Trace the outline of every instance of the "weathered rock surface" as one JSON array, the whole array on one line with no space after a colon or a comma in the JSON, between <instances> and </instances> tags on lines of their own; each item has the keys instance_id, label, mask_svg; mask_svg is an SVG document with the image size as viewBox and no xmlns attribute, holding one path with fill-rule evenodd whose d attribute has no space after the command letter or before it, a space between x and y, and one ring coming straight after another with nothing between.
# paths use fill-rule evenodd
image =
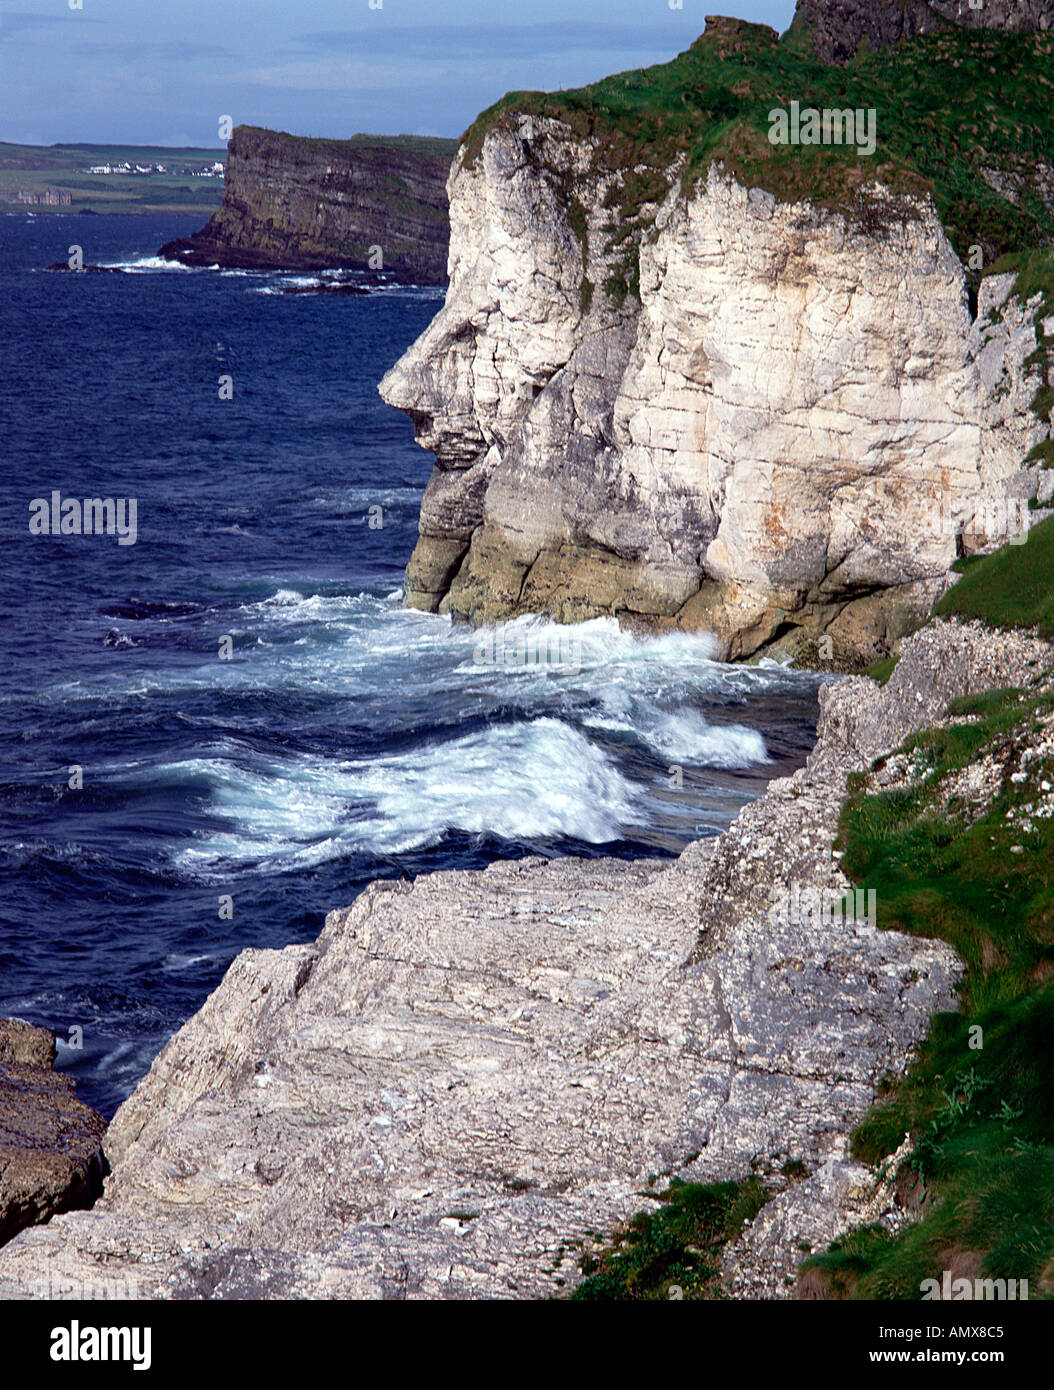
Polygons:
<instances>
[{"instance_id":1,"label":"weathered rock surface","mask_svg":"<svg viewBox=\"0 0 1054 1390\"><path fill-rule=\"evenodd\" d=\"M451 173L451 283L440 315L380 383L383 397L412 416L418 441L437 455L405 584L409 604L488 622L525 612L545 612L564 622L610 613L626 621L713 631L724 658L746 657L775 643L798 650L828 633L835 663L856 665L876 659L919 623L946 584L955 555L1003 543L1019 516L1010 499L1036 493L1036 475L1021 460L1049 431L1029 410L1040 379L1033 305L1020 306L1006 277L982 282L977 317L971 322L965 274L928 200L891 198L875 186L864 221L745 189L715 166L690 195L675 184L663 202L641 213L655 231L641 242L639 298L600 292L621 270L607 233L620 175L605 171L590 142L554 118L512 115L489 129L477 160L462 158Z\"/></svg>"},{"instance_id":2,"label":"weathered rock surface","mask_svg":"<svg viewBox=\"0 0 1054 1390\"><path fill-rule=\"evenodd\" d=\"M87 1205L102 1191L103 1166L102 1139L105 1125L101 1117L77 1099L72 1080L52 1070L56 1043L50 1032L15 1020L0 1019L0 1245L28 1225L49 1220L56 1213Z\"/></svg>"},{"instance_id":3,"label":"weathered rock surface","mask_svg":"<svg viewBox=\"0 0 1054 1390\"><path fill-rule=\"evenodd\" d=\"M380 247L386 271L423 283L445 282L449 230L445 184L457 142L439 139L357 136L350 140L316 140L239 125L229 141L222 206L197 235L164 245L158 254L190 264L263 269L368 268L372 248Z\"/></svg>"},{"instance_id":4,"label":"weathered rock surface","mask_svg":"<svg viewBox=\"0 0 1054 1390\"><path fill-rule=\"evenodd\" d=\"M1010 32L1032 32L1054 28L1054 3L1050 0L985 0L974 5L968 0L798 0L795 21L810 28L815 53L824 61L843 63L852 58L865 40L872 50L891 47L916 35L932 33L953 25L976 29L1004 30Z\"/></svg>"},{"instance_id":5,"label":"weathered rock surface","mask_svg":"<svg viewBox=\"0 0 1054 1390\"><path fill-rule=\"evenodd\" d=\"M158 1297L545 1297L576 1276L564 1248L640 1208L639 1188L655 1173L720 1179L799 1158L811 1176L778 1197L744 1236L730 1280L748 1296L777 1296L801 1256L798 1241L835 1233L885 1199L868 1173L844 1162L845 1135L869 1104L878 1078L902 1067L934 1009L952 1007L959 964L947 946L799 910L795 887L846 886L831 847L845 776L911 729L939 717L948 698L975 688L1026 682L1052 659L1047 644L945 622L910 639L887 687L859 677L824 688L818 745L805 769L772 785L719 840L692 844L675 863L532 859L370 886L350 908L332 913L316 945L243 952L200 1012L172 1039L112 1123L105 1144L114 1170L98 1205L22 1234L0 1254L0 1297L107 1281Z\"/></svg>"}]
</instances>

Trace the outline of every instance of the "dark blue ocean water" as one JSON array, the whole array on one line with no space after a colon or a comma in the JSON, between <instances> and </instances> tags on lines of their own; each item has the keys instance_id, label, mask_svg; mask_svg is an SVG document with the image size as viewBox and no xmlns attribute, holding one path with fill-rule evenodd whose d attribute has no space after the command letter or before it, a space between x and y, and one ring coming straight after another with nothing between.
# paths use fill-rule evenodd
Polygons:
<instances>
[{"instance_id":1,"label":"dark blue ocean water","mask_svg":"<svg viewBox=\"0 0 1054 1390\"><path fill-rule=\"evenodd\" d=\"M674 854L691 837L720 830L743 802L802 761L814 735L816 680L776 668L731 668L708 661L706 643L684 635L638 642L602 621L567 632L575 661L546 669L481 664L473 633L397 604L431 458L413 444L410 422L380 401L375 384L440 307L437 290L377 286L365 297L279 293L305 277L164 268L152 256L159 244L195 229L185 218L0 216L0 535L0 1012L50 1026L84 1099L111 1114L169 1036L202 1002L239 949L313 939L328 909L348 903L368 880L527 854ZM30 503L56 490L65 498L136 499L138 540L124 547L111 536L29 534ZM88 263L121 265L121 274L45 274L76 243ZM219 400L219 376L233 377L233 400Z\"/></svg>"}]
</instances>

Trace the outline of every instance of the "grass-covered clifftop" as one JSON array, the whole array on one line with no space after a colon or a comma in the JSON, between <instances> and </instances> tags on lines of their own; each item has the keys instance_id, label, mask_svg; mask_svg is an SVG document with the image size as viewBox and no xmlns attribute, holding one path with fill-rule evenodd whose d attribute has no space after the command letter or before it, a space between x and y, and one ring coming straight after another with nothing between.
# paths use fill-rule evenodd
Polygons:
<instances>
[{"instance_id":1,"label":"grass-covered clifftop","mask_svg":"<svg viewBox=\"0 0 1054 1390\"><path fill-rule=\"evenodd\" d=\"M624 72L582 88L554 93L512 92L483 113L464 135L464 161L476 160L487 131L523 112L565 121L577 135L596 138L598 165L624 174L619 231L631 226L641 205L664 195L675 161L683 158L685 183L704 173L711 160L722 160L746 185L761 185L784 200L809 198L823 205L853 211L863 184L878 177L896 192L931 191L954 246L965 263L979 246L986 267L1003 255L1054 243L1054 193L1049 166L1054 157L1054 33L1020 34L956 29L917 38L889 52L862 52L845 66L826 65L814 57L807 34L794 30L781 40L766 26L718 18L688 50L666 64ZM768 140L770 110L796 101L803 107L875 109L877 148L869 157L848 146L773 145Z\"/></svg>"},{"instance_id":2,"label":"grass-covered clifftop","mask_svg":"<svg viewBox=\"0 0 1054 1390\"><path fill-rule=\"evenodd\" d=\"M244 125L237 127L239 148L243 155L254 153L295 164L313 158L343 162L353 154L357 160L384 160L389 151L433 157L447 168L456 151L458 142L448 138L406 135L379 135L359 133L348 138L317 137L301 136L257 126Z\"/></svg>"}]
</instances>

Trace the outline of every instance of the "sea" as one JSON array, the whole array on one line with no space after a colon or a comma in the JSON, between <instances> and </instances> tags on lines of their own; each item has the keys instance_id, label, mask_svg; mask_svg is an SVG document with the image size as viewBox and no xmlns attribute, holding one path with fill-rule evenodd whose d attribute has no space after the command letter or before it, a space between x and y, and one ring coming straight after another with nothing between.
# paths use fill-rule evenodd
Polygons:
<instances>
[{"instance_id":1,"label":"sea","mask_svg":"<svg viewBox=\"0 0 1054 1390\"><path fill-rule=\"evenodd\" d=\"M632 636L607 619L556 630L542 618L519 618L495 639L401 605L401 584L432 459L414 443L410 420L381 401L376 384L441 307L442 291L356 275L318 276L184 268L158 259L155 248L197 228L187 217L22 215L0 216L0 1012L51 1028L81 1097L109 1118L170 1036L206 1000L239 950L313 940L329 910L349 904L368 882L539 854L672 858L692 839L718 834L746 803L803 762L815 736L818 677L770 661L754 666L719 664L705 635ZM65 500L112 499L135 535L50 533ZM108 271L76 274L45 269L79 254ZM368 294L321 293L338 281Z\"/></svg>"}]
</instances>

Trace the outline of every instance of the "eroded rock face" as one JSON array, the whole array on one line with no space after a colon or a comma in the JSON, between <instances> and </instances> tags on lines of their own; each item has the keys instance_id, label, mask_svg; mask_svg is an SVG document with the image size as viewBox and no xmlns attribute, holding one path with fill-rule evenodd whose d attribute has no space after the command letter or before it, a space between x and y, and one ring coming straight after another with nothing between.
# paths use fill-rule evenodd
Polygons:
<instances>
[{"instance_id":1,"label":"eroded rock face","mask_svg":"<svg viewBox=\"0 0 1054 1390\"><path fill-rule=\"evenodd\" d=\"M72 1080L52 1070L56 1045L52 1033L14 1020L0 1019L0 1245L28 1225L49 1220L55 1213L90 1204L102 1190L103 1162L101 1145L105 1125L101 1117L77 1099Z\"/></svg>"},{"instance_id":2,"label":"eroded rock face","mask_svg":"<svg viewBox=\"0 0 1054 1390\"><path fill-rule=\"evenodd\" d=\"M449 232L445 183L455 144L440 139L410 142L362 135L350 140L314 140L253 127L238 126L229 143L222 205L200 232L162 247L159 255L191 265L218 265L259 269L367 268L376 247L382 252L382 268L405 279L437 284L445 282Z\"/></svg>"},{"instance_id":3,"label":"eroded rock face","mask_svg":"<svg viewBox=\"0 0 1054 1390\"><path fill-rule=\"evenodd\" d=\"M24 1233L0 1253L0 1297L107 1282L158 1297L537 1297L558 1293L577 1268L560 1250L640 1208L640 1188L655 1173L705 1180L743 1176L753 1159L773 1169L793 1157L810 1176L777 1198L745 1235L729 1280L749 1296L778 1296L800 1257L801 1233L834 1235L886 1200L871 1175L845 1159L846 1134L868 1107L880 1076L901 1069L935 1009L952 1008L959 963L947 946L801 911L800 888L845 888L831 843L847 775L969 689L1026 682L1052 660L1048 645L944 622L911 639L887 687L859 677L824 688L819 743L807 766L745 810L724 837L690 846L676 863L533 859L370 886L351 908L332 913L316 945L243 952L201 1011L173 1038L113 1122L105 1142L114 1171L97 1206Z\"/></svg>"},{"instance_id":4,"label":"eroded rock face","mask_svg":"<svg viewBox=\"0 0 1054 1390\"><path fill-rule=\"evenodd\" d=\"M965 0L798 0L795 19L798 23L808 25L811 30L814 51L823 61L843 63L852 58L865 39L872 50L891 47L918 34L934 33L950 25L1017 32L1032 32L1054 28L1054 3L1050 0L980 0L979 4Z\"/></svg>"},{"instance_id":5,"label":"eroded rock face","mask_svg":"<svg viewBox=\"0 0 1054 1390\"><path fill-rule=\"evenodd\" d=\"M409 603L486 622L525 612L545 612L564 622L612 613L628 621L712 631L725 658L747 656L793 632L812 639L829 632L844 664L873 660L918 623L943 588L956 553L996 545L1008 495L1036 489L1021 460L1047 430L1028 409L1039 381L1034 327L1006 285L983 284L976 322L971 322L964 272L930 203L891 199L875 189L865 223L744 188L715 168L689 197L677 187L649 213L656 229L641 245L639 299L611 288L621 271L607 232L614 175L559 121L523 116L490 129L477 162L463 160L451 174L451 282L444 310L380 383L383 397L411 414L419 443L437 453L405 586Z\"/></svg>"}]
</instances>

